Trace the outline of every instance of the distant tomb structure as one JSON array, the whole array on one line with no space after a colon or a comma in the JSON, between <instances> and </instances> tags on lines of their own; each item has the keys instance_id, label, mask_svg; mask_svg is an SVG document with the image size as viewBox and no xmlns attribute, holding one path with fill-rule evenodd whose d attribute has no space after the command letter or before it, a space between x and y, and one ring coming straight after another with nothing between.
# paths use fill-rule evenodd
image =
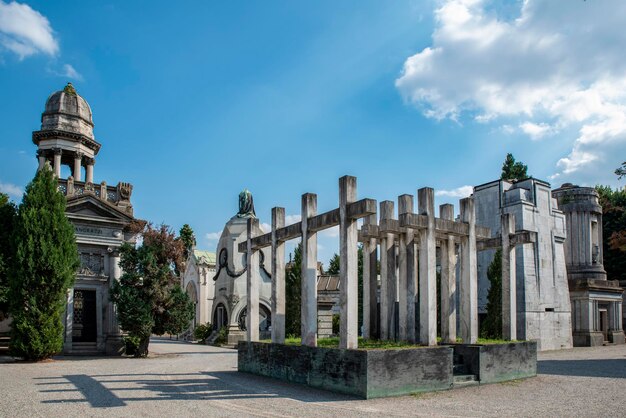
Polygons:
<instances>
[{"instance_id":1,"label":"distant tomb structure","mask_svg":"<svg viewBox=\"0 0 626 418\"><path fill-rule=\"evenodd\" d=\"M603 267L602 208L599 203L597 190L589 187L580 187L567 183L551 192L567 219L567 236L565 248L565 256L572 309L573 337L575 346L597 346L609 343L624 344L624 333L622 329L622 297L623 291L617 280L607 280L607 274Z\"/></svg>"},{"instance_id":2,"label":"distant tomb structure","mask_svg":"<svg viewBox=\"0 0 626 418\"><path fill-rule=\"evenodd\" d=\"M130 183L119 182L115 187L108 186L106 182L94 183L95 158L102 145L94 139L91 108L83 97L78 94L72 84L68 83L63 90L53 93L46 102L40 130L32 133L32 141L38 147L37 154L40 171L49 162L58 180L58 188L67 198L66 215L74 227L80 259L80 264L73 289L68 293L66 313L64 319L65 332L64 354L121 354L123 346L114 304L109 300L109 291L113 282L121 277L119 248L124 243L134 244L145 222L135 219L131 202L133 187ZM61 178L62 166L69 166L71 174L67 179Z\"/></svg>"},{"instance_id":3,"label":"distant tomb structure","mask_svg":"<svg viewBox=\"0 0 626 418\"><path fill-rule=\"evenodd\" d=\"M183 288L194 304L195 310L195 315L190 329L193 330L197 325L210 323L212 310L215 297L215 287L212 279L215 275L216 271L216 253L192 248L185 265L185 271L183 277Z\"/></svg>"}]
</instances>

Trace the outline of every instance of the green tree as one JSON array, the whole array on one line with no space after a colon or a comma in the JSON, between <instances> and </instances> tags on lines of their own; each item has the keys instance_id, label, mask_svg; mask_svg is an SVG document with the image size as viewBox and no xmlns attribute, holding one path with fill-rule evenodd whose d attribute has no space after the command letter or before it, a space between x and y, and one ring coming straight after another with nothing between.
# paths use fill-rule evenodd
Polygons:
<instances>
[{"instance_id":1,"label":"green tree","mask_svg":"<svg viewBox=\"0 0 626 418\"><path fill-rule=\"evenodd\" d=\"M597 186L596 189L599 194L599 203L601 204L603 213L602 217L603 237L603 264L609 279L614 280L626 281L626 189L615 190L608 186Z\"/></svg>"},{"instance_id":2,"label":"green tree","mask_svg":"<svg viewBox=\"0 0 626 418\"><path fill-rule=\"evenodd\" d=\"M116 303L118 319L121 328L128 333L135 346L133 354L137 357L144 357L148 355L149 338L152 333L160 335L171 330L177 333L189 326L193 304L179 286L180 279L177 273L182 262L184 251L183 244L165 224L155 228L149 224L144 228L142 245L136 248L126 244L121 247L121 258L120 265L124 272L119 282L113 283L111 299ZM183 327L183 325L185 318L189 319Z\"/></svg>"},{"instance_id":3,"label":"green tree","mask_svg":"<svg viewBox=\"0 0 626 418\"><path fill-rule=\"evenodd\" d=\"M326 272L329 275L339 275L340 271L340 258L339 256L336 252L331 258L329 261L329 266Z\"/></svg>"},{"instance_id":4,"label":"green tree","mask_svg":"<svg viewBox=\"0 0 626 418\"><path fill-rule=\"evenodd\" d=\"M521 162L517 162L512 154L508 153L502 167L501 179L506 180L523 180L529 178L529 176L527 173L527 166Z\"/></svg>"},{"instance_id":5,"label":"green tree","mask_svg":"<svg viewBox=\"0 0 626 418\"><path fill-rule=\"evenodd\" d=\"M297 337L301 335L301 274L302 252L302 246L300 244L294 249L293 258L290 253L290 261L286 273L286 307L285 330L286 336L293 336Z\"/></svg>"},{"instance_id":6,"label":"green tree","mask_svg":"<svg viewBox=\"0 0 626 418\"><path fill-rule=\"evenodd\" d=\"M9 273L9 267L13 258L13 246L11 242L11 237L15 221L17 208L9 199L7 195L0 193L0 322L7 317L9 305L8 301L9 281L8 277Z\"/></svg>"},{"instance_id":7,"label":"green tree","mask_svg":"<svg viewBox=\"0 0 626 418\"><path fill-rule=\"evenodd\" d=\"M493 260L488 268L487 274L490 284L488 295L487 314L481 325L481 336L484 338L491 338L498 339L502 338L502 271L501 267L502 257L502 252L499 248L495 254Z\"/></svg>"},{"instance_id":8,"label":"green tree","mask_svg":"<svg viewBox=\"0 0 626 418\"><path fill-rule=\"evenodd\" d=\"M38 171L33 181L27 187L22 203L17 211L12 238L14 253L9 276L10 284L10 313L12 317L11 342L10 348L12 355L31 360L41 360L60 352L63 344L63 325L61 318L65 308L67 292L72 287L79 262L73 227L65 215L66 201L64 196L57 191L57 180L50 169L46 168Z\"/></svg>"},{"instance_id":9,"label":"green tree","mask_svg":"<svg viewBox=\"0 0 626 418\"><path fill-rule=\"evenodd\" d=\"M620 180L624 177L626 177L626 162L623 162L620 167L619 167L615 170L615 174L617 175L619 180Z\"/></svg>"},{"instance_id":10,"label":"green tree","mask_svg":"<svg viewBox=\"0 0 626 418\"><path fill-rule=\"evenodd\" d=\"M180 239L183 243L184 249L184 261L186 261L193 247L195 247L196 243L195 235L193 230L188 224L184 224L182 228L180 229L179 234Z\"/></svg>"}]
</instances>

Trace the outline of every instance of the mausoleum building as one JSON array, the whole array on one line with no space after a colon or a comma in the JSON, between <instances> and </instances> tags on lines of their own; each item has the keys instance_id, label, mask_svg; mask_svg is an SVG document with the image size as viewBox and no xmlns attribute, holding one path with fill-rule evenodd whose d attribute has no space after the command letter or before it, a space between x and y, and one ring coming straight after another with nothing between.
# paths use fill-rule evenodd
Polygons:
<instances>
[{"instance_id":1,"label":"mausoleum building","mask_svg":"<svg viewBox=\"0 0 626 418\"><path fill-rule=\"evenodd\" d=\"M200 250L193 248L190 252L185 267L182 286L194 304L195 310L195 314L191 329L200 324L210 323L215 295L215 287L212 279L215 275L216 257L215 253L207 251Z\"/></svg>"}]
</instances>

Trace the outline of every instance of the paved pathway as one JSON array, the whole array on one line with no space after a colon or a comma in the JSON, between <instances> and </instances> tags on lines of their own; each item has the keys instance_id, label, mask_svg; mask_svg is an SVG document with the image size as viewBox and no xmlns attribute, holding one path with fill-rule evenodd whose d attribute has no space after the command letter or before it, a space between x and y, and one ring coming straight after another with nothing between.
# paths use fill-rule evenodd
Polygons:
<instances>
[{"instance_id":1,"label":"paved pathway","mask_svg":"<svg viewBox=\"0 0 626 418\"><path fill-rule=\"evenodd\" d=\"M35 364L0 361L0 417L139 416L229 416L245 417L322 416L345 417L378 416L626 416L626 346L584 348L539 354L539 377L527 380L404 397L370 400L363 400L236 372L236 351L166 340L154 340L150 346L153 356L147 359L111 358L81 358L59 357L47 362Z\"/></svg>"}]
</instances>

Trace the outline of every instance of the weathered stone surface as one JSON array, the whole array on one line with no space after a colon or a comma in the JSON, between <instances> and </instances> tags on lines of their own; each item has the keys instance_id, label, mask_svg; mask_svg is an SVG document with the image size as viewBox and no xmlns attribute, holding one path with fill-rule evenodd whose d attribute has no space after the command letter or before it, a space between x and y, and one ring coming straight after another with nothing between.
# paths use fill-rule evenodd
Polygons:
<instances>
[{"instance_id":1,"label":"weathered stone surface","mask_svg":"<svg viewBox=\"0 0 626 418\"><path fill-rule=\"evenodd\" d=\"M454 355L459 356L467 367L469 372L478 376L480 384L494 383L536 376L537 372L537 342L512 342L504 344L474 345L459 344L453 345L454 349Z\"/></svg>"}]
</instances>

